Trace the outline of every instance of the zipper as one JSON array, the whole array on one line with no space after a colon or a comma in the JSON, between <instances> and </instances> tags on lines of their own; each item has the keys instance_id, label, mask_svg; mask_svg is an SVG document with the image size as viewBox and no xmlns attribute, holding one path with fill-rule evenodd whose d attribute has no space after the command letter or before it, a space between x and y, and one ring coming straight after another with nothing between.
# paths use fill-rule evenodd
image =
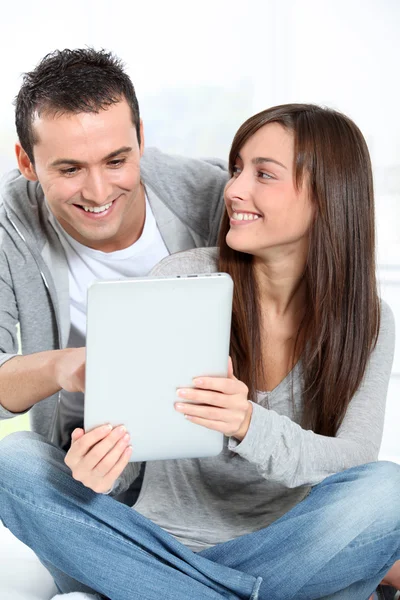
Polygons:
<instances>
[{"instance_id":1,"label":"zipper","mask_svg":"<svg viewBox=\"0 0 400 600\"><path fill-rule=\"evenodd\" d=\"M40 265L37 257L30 247L23 234L19 229L9 215L7 215L11 224L30 252L37 266L45 286L48 292L49 296L55 316L59 348L60 349L62 348L62 344L60 323L58 311L54 303L48 282L44 273ZM56 428L61 400L61 391L59 391L57 395L57 400L50 427L50 442L57 444L56 435Z\"/></svg>"}]
</instances>

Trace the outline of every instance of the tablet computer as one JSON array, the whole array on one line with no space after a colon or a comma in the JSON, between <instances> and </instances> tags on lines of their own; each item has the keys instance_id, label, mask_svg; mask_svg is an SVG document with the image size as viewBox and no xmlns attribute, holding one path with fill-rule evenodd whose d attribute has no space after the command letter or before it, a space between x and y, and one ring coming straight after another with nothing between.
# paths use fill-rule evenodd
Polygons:
<instances>
[{"instance_id":1,"label":"tablet computer","mask_svg":"<svg viewBox=\"0 0 400 600\"><path fill-rule=\"evenodd\" d=\"M143 461L164 459L209 457L219 454L223 447L223 434L190 422L174 409L174 403L178 401L177 388L193 386L193 378L199 376L227 376L232 308L233 282L229 275L222 273L215 274L136 278L123 280L94 282L88 289L86 385L84 411L84 423L86 431L106 423L125 425L131 437L132 452L130 461Z\"/></svg>"}]
</instances>

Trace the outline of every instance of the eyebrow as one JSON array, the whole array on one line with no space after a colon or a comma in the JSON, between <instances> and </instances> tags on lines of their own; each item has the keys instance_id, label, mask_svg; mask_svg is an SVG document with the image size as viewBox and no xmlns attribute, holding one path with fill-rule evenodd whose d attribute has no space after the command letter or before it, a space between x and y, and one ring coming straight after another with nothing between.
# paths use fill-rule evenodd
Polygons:
<instances>
[{"instance_id":1,"label":"eyebrow","mask_svg":"<svg viewBox=\"0 0 400 600\"><path fill-rule=\"evenodd\" d=\"M62 158L56 160L50 164L50 167L56 167L62 165L71 165L76 166L74 165L84 166L88 164L87 163L79 160L67 158ZM109 160L124 153L130 153L133 149L132 147L124 146L112 152L103 158L102 162Z\"/></svg>"},{"instance_id":2,"label":"eyebrow","mask_svg":"<svg viewBox=\"0 0 400 600\"><path fill-rule=\"evenodd\" d=\"M287 167L278 161L272 158L268 157L256 157L251 160L252 164L257 165L264 163L266 163L271 162L280 166L286 170L287 170ZM243 160L239 153L237 156L240 160Z\"/></svg>"}]
</instances>

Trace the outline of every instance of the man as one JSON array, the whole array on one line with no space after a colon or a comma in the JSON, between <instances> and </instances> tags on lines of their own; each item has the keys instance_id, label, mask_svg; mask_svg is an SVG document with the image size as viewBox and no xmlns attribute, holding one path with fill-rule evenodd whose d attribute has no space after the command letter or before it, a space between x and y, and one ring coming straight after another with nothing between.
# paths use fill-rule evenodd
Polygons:
<instances>
[{"instance_id":1,"label":"man","mask_svg":"<svg viewBox=\"0 0 400 600\"><path fill-rule=\"evenodd\" d=\"M26 74L16 101L16 123L19 140L16 150L19 169L8 174L1 183L0 240L0 418L8 418L31 409L31 428L64 448L69 448L72 429L82 423L85 355L86 289L93 280L147 275L154 265L168 254L194 247L215 244L223 205L222 196L227 177L226 167L219 161L203 161L166 155L154 149L144 152L144 133L134 89L119 60L109 53L82 49L58 51L47 55L31 73ZM16 323L20 324L22 356L18 356Z\"/></svg>"},{"instance_id":2,"label":"man","mask_svg":"<svg viewBox=\"0 0 400 600\"><path fill-rule=\"evenodd\" d=\"M86 434L78 427L82 425L85 358L86 288L95 279L111 279L147 275L160 260L171 253L195 247L215 244L222 212L224 187L228 177L224 163L168 156L153 148L144 153L144 132L134 88L118 59L108 52L79 49L52 52L32 72L26 74L16 101L16 123L18 138L16 153L19 169L7 174L0 186L0 418L5 419L30 410L31 429L67 451L72 439L85 444ZM124 455L114 466L112 479L127 471L128 456ZM111 444L118 432L114 429L103 437ZM19 324L22 355L18 355L17 323Z\"/></svg>"}]
</instances>

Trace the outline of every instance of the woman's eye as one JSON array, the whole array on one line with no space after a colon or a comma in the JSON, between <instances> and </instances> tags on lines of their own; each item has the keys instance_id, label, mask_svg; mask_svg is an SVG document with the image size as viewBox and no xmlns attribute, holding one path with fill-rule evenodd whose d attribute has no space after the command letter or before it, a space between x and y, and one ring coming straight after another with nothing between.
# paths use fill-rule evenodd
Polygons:
<instances>
[{"instance_id":1,"label":"woman's eye","mask_svg":"<svg viewBox=\"0 0 400 600\"><path fill-rule=\"evenodd\" d=\"M232 169L232 175L233 177L237 176L240 172L240 168L238 166L234 166Z\"/></svg>"},{"instance_id":2,"label":"woman's eye","mask_svg":"<svg viewBox=\"0 0 400 600\"><path fill-rule=\"evenodd\" d=\"M266 180L273 179L273 178L270 174L263 172L258 171L257 176L261 178Z\"/></svg>"}]
</instances>

